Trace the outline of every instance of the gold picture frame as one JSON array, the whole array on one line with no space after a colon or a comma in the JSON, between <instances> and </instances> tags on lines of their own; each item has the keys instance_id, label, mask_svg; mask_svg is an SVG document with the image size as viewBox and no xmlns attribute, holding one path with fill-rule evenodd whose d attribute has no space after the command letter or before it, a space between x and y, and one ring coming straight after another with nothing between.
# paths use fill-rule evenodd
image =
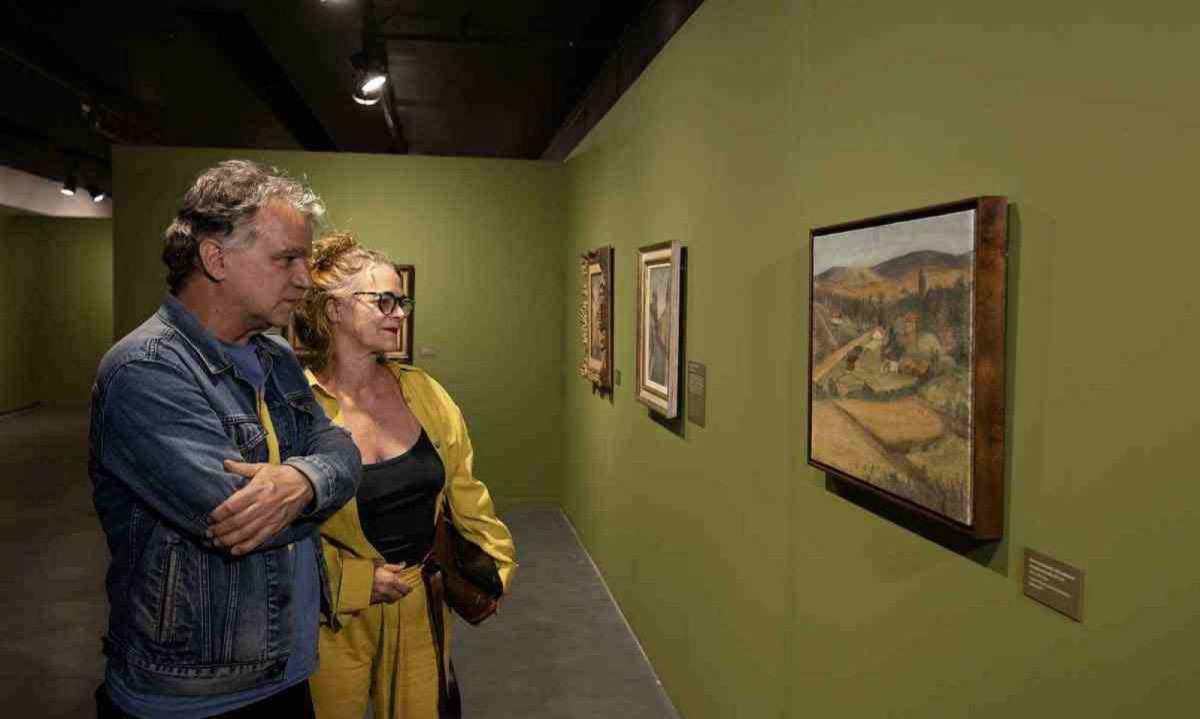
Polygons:
<instances>
[{"instance_id":1,"label":"gold picture frame","mask_svg":"<svg viewBox=\"0 0 1200 719\"><path fill-rule=\"evenodd\" d=\"M580 374L591 382L594 390L604 394L611 393L613 386L613 266L614 249L610 246L604 246L581 255L581 293L580 316L583 350L583 358L579 368Z\"/></svg>"}]
</instances>

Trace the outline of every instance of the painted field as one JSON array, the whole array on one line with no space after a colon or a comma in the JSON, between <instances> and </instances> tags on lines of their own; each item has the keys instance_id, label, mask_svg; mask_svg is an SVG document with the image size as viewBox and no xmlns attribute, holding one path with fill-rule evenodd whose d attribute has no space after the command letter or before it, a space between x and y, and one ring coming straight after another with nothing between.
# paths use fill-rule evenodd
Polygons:
<instances>
[{"instance_id":1,"label":"painted field","mask_svg":"<svg viewBox=\"0 0 1200 719\"><path fill-rule=\"evenodd\" d=\"M906 450L915 446L927 444L941 437L946 432L946 426L939 415L918 398L912 396L892 401L873 401L849 399L835 401L837 405L865 427L878 440L892 450Z\"/></svg>"},{"instance_id":2,"label":"painted field","mask_svg":"<svg viewBox=\"0 0 1200 719\"><path fill-rule=\"evenodd\" d=\"M813 433L812 450L813 458L826 464L838 467L856 476L864 477L877 474L881 468L891 468L892 464L885 449L859 426L853 419L831 401L818 401L813 403L812 411Z\"/></svg>"}]
</instances>

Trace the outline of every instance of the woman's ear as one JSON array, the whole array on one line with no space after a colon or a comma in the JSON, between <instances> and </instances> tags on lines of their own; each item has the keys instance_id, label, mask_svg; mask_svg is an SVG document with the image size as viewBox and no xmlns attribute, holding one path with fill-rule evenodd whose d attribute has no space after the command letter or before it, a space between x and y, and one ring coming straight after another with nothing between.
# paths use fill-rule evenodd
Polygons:
<instances>
[{"instance_id":1,"label":"woman's ear","mask_svg":"<svg viewBox=\"0 0 1200 719\"><path fill-rule=\"evenodd\" d=\"M333 325L339 324L341 317L342 309L334 297L328 297L325 302L323 310L328 321Z\"/></svg>"}]
</instances>

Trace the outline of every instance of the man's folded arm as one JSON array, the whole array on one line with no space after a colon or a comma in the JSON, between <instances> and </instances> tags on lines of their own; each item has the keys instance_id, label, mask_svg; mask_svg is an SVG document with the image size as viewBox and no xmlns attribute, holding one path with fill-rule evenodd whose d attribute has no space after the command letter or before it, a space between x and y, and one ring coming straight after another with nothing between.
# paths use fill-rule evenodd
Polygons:
<instances>
[{"instance_id":1,"label":"man's folded arm","mask_svg":"<svg viewBox=\"0 0 1200 719\"><path fill-rule=\"evenodd\" d=\"M330 421L319 403L314 400L310 406L314 415L314 420L301 454L287 459L283 463L294 467L308 478L314 490L314 499L301 517L304 521L320 522L338 510L356 494L361 475L361 455L348 431L335 425Z\"/></svg>"},{"instance_id":2,"label":"man's folded arm","mask_svg":"<svg viewBox=\"0 0 1200 719\"><path fill-rule=\"evenodd\" d=\"M228 437L216 412L193 379L180 370L162 361L134 361L120 368L110 380L104 396L102 454L114 464L108 468L145 503L178 530L198 541L205 541L211 512L248 482L245 478L224 470L223 460L244 461L240 451ZM260 548L280 547L313 534L313 523L299 520L275 535Z\"/></svg>"},{"instance_id":3,"label":"man's folded arm","mask_svg":"<svg viewBox=\"0 0 1200 719\"><path fill-rule=\"evenodd\" d=\"M192 538L203 540L209 523L208 514L245 483L244 479L223 469L224 459L242 460L241 454L226 434L218 417L198 386L179 370L161 361L133 361L119 368L106 386L101 416L103 423L102 450L111 471L140 499L171 524Z\"/></svg>"}]
</instances>

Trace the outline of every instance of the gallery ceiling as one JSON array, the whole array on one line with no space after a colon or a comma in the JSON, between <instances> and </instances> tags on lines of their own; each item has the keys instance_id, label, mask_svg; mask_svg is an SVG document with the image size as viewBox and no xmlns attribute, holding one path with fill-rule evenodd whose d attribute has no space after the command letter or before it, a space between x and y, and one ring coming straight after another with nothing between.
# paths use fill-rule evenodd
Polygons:
<instances>
[{"instance_id":1,"label":"gallery ceiling","mask_svg":"<svg viewBox=\"0 0 1200 719\"><path fill-rule=\"evenodd\" d=\"M321 0L118 3L0 0L0 77L8 97L0 107L0 164L59 181L74 173L80 185L109 186L113 144L247 148L561 159L703 0ZM352 99L358 83L376 71L387 79L384 87L359 99L378 101L366 106Z\"/></svg>"}]
</instances>

